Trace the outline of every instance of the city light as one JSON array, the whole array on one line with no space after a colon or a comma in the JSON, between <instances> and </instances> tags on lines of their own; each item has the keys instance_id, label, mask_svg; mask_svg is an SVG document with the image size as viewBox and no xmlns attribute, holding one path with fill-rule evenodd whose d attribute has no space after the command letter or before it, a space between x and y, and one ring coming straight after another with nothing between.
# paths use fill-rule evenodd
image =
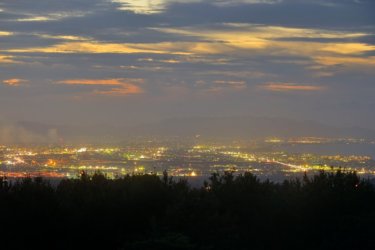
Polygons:
<instances>
[{"instance_id":1,"label":"city light","mask_svg":"<svg viewBox=\"0 0 375 250\"><path fill-rule=\"evenodd\" d=\"M122 176L129 174L153 174L161 176L165 169L170 175L180 177L209 177L212 173L225 172L232 172L238 174L249 172L255 173L259 176L278 179L287 178L307 173L316 173L320 171L355 171L361 175L375 175L375 161L371 156L351 154L332 154L296 153L274 148L259 150L259 146L266 148L268 144L277 144L277 146L302 144L328 145L332 143L351 144L360 144L374 145L370 142L359 139L307 138L271 138L256 143L244 144L231 143L227 144L211 143L181 146L177 149L171 143L165 142L163 146L149 142L141 143L137 146L107 147L89 145L78 147L67 146L55 147L33 147L1 146L0 151L0 167L1 175L12 177L35 176L39 175L50 178L73 178L79 176L80 171L85 171L89 173L101 172L110 177Z\"/></svg>"}]
</instances>

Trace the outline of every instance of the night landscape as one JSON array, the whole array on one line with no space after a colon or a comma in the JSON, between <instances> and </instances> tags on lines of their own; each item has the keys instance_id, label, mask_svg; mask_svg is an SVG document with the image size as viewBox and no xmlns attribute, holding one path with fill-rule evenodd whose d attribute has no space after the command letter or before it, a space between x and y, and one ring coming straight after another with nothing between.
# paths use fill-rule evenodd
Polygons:
<instances>
[{"instance_id":1,"label":"night landscape","mask_svg":"<svg viewBox=\"0 0 375 250\"><path fill-rule=\"evenodd\" d=\"M292 249L375 249L375 2L371 0L30 0L1 0L0 5L0 227L1 249L151 249L245 250Z\"/></svg>"}]
</instances>

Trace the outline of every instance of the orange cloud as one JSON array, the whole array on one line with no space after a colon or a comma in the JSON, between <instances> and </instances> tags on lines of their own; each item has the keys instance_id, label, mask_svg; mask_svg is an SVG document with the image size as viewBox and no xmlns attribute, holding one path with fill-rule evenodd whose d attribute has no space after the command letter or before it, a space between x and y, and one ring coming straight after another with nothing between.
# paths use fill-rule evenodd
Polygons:
<instances>
[{"instance_id":1,"label":"orange cloud","mask_svg":"<svg viewBox=\"0 0 375 250\"><path fill-rule=\"evenodd\" d=\"M13 49L7 50L7 52L22 53L60 53L67 54L84 53L97 54L106 53L121 54L144 53L161 54L165 53L172 54L188 54L191 52L180 51L180 49L187 49L184 47L191 46L190 43L174 43L168 42L148 44L130 44L110 43L106 43L97 41L93 41L73 41L57 44L47 47L35 47L19 49Z\"/></svg>"},{"instance_id":2,"label":"orange cloud","mask_svg":"<svg viewBox=\"0 0 375 250\"><path fill-rule=\"evenodd\" d=\"M99 91L97 90L92 93L94 94L100 95L115 96L123 96L136 94L140 94L144 92L142 88L133 84L124 83L118 88L112 88L109 90L103 91Z\"/></svg>"},{"instance_id":3,"label":"orange cloud","mask_svg":"<svg viewBox=\"0 0 375 250\"><path fill-rule=\"evenodd\" d=\"M140 94L144 92L142 88L136 85L136 83L142 83L145 81L142 79L130 79L121 78L117 79L70 79L57 82L61 84L72 85L82 85L101 86L105 86L112 87L108 90L94 90L91 94L97 95L120 96L130 95L135 94Z\"/></svg>"},{"instance_id":4,"label":"orange cloud","mask_svg":"<svg viewBox=\"0 0 375 250\"><path fill-rule=\"evenodd\" d=\"M370 51L374 51L375 50L375 46L370 45L362 43L338 43L336 44L331 44L327 46L322 48L321 50L325 51L332 52L339 54L359 54Z\"/></svg>"},{"instance_id":5,"label":"orange cloud","mask_svg":"<svg viewBox=\"0 0 375 250\"><path fill-rule=\"evenodd\" d=\"M27 82L27 80L14 78L13 79L9 79L3 80L3 82L5 85L12 86L19 86L23 83Z\"/></svg>"},{"instance_id":6,"label":"orange cloud","mask_svg":"<svg viewBox=\"0 0 375 250\"><path fill-rule=\"evenodd\" d=\"M323 56L319 56L314 58L317 63L327 66L340 65L338 64L345 65L357 65L374 67L375 63L375 56L367 57L343 57Z\"/></svg>"},{"instance_id":7,"label":"orange cloud","mask_svg":"<svg viewBox=\"0 0 375 250\"><path fill-rule=\"evenodd\" d=\"M125 79L69 79L71 80L67 80L59 81L58 83L70 85L120 85L124 83L121 81Z\"/></svg>"},{"instance_id":8,"label":"orange cloud","mask_svg":"<svg viewBox=\"0 0 375 250\"><path fill-rule=\"evenodd\" d=\"M262 84L261 88L271 91L285 92L294 91L320 91L325 89L326 88L321 86L307 85L303 85L292 83L267 83L263 85Z\"/></svg>"},{"instance_id":9,"label":"orange cloud","mask_svg":"<svg viewBox=\"0 0 375 250\"><path fill-rule=\"evenodd\" d=\"M9 36L13 35L13 32L4 31L0 31L0 36Z\"/></svg>"},{"instance_id":10,"label":"orange cloud","mask_svg":"<svg viewBox=\"0 0 375 250\"><path fill-rule=\"evenodd\" d=\"M11 59L14 57L7 55L1 55L0 53L0 64L3 63L8 63L6 64L11 63L15 63L15 61Z\"/></svg>"}]
</instances>

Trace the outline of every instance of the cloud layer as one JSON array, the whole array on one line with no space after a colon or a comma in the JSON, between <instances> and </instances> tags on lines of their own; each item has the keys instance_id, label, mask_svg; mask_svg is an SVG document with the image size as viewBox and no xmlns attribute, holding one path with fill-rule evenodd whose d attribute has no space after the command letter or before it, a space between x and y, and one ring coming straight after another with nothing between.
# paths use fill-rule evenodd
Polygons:
<instances>
[{"instance_id":1,"label":"cloud layer","mask_svg":"<svg viewBox=\"0 0 375 250\"><path fill-rule=\"evenodd\" d=\"M67 124L97 123L136 124L173 116L248 115L279 116L300 119L322 120L335 125L342 124L375 127L374 107L375 31L374 1L334 0L234 0L160 0L154 1L132 0L74 0L61 1L55 0L15 1L8 0L0 2L0 112L13 121L27 120Z\"/></svg>"}]
</instances>

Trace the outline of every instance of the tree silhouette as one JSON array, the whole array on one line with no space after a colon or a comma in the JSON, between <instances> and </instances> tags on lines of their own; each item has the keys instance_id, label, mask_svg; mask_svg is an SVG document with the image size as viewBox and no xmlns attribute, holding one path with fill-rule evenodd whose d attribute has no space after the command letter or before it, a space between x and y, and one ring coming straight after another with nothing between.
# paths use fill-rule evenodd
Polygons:
<instances>
[{"instance_id":1,"label":"tree silhouette","mask_svg":"<svg viewBox=\"0 0 375 250\"><path fill-rule=\"evenodd\" d=\"M260 180L251 173L236 175L232 172L212 175L201 188L192 188L186 179L173 179L165 172L161 178L155 175L129 175L111 180L99 172L90 175L84 172L76 179L64 179L56 186L41 178L28 178L10 181L4 177L0 178L0 205L2 246L6 249L135 249L338 249L371 249L375 243L373 239L375 216L375 191L370 181L362 179L354 172L340 170L335 173L321 172L311 177L306 175L300 179L287 180L281 183Z\"/></svg>"}]
</instances>

